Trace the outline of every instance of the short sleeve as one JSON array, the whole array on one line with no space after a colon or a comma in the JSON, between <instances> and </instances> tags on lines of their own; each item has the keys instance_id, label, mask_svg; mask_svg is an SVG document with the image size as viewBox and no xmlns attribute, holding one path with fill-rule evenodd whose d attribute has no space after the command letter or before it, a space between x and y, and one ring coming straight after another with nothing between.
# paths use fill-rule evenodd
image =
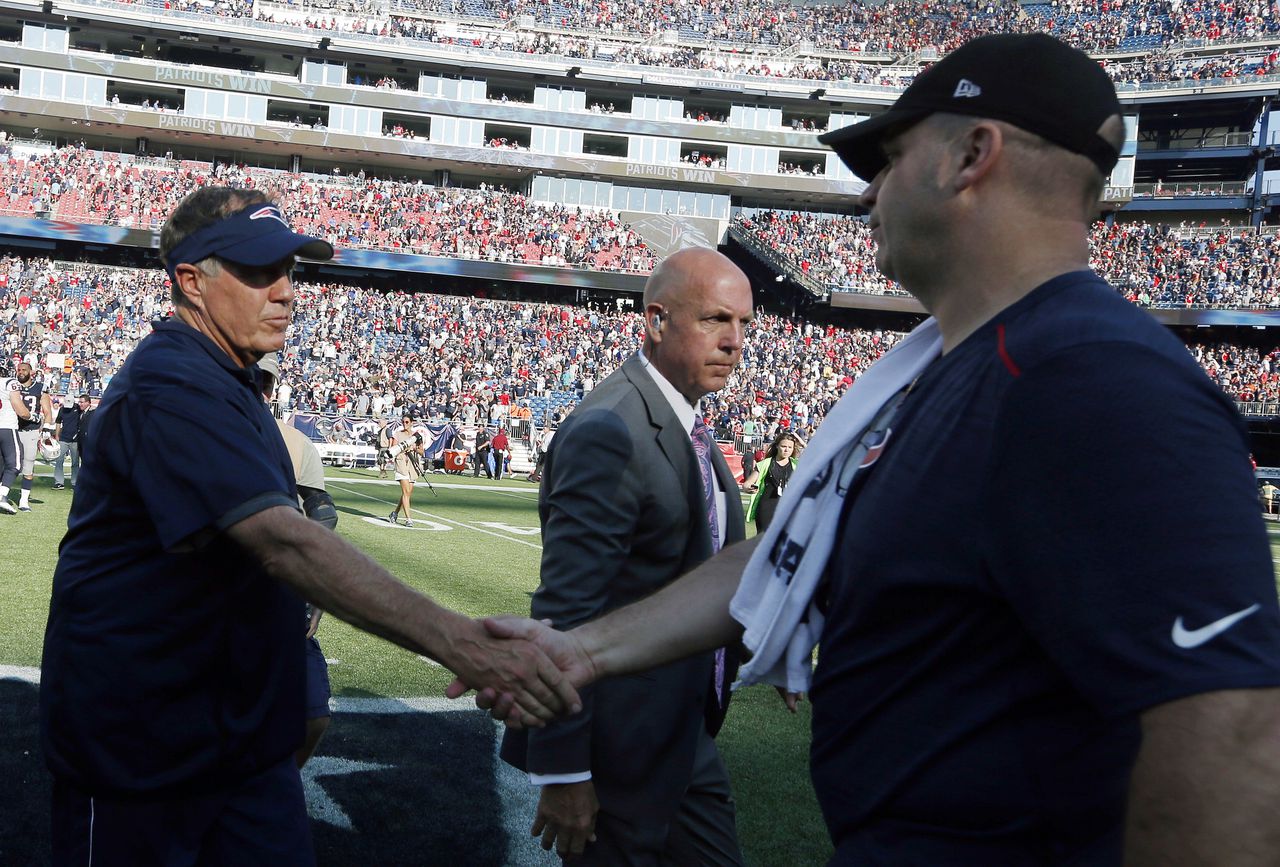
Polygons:
<instances>
[{"instance_id":1,"label":"short sleeve","mask_svg":"<svg viewBox=\"0 0 1280 867\"><path fill-rule=\"evenodd\" d=\"M320 490L325 490L324 469L318 449L310 441L300 442L301 450L300 472L297 481L298 485Z\"/></svg>"},{"instance_id":2,"label":"short sleeve","mask_svg":"<svg viewBox=\"0 0 1280 867\"><path fill-rule=\"evenodd\" d=\"M274 424L260 424L233 401L192 388L166 390L136 428L137 446L132 465L124 472L131 480L166 549L172 549L185 541L201 541L268 507L282 505L298 508L292 479L288 477L279 457L283 446L266 438L280 436Z\"/></svg>"},{"instance_id":3,"label":"short sleeve","mask_svg":"<svg viewBox=\"0 0 1280 867\"><path fill-rule=\"evenodd\" d=\"M1258 505L1243 428L1224 396L1195 368L1135 344L1093 344L1063 352L1023 372L1009 390L996 418L989 486L984 501L993 580L1036 640L1088 700L1104 713L1130 713L1183 696L1219 689L1280 684L1280 618L1269 545Z\"/></svg>"}]
</instances>

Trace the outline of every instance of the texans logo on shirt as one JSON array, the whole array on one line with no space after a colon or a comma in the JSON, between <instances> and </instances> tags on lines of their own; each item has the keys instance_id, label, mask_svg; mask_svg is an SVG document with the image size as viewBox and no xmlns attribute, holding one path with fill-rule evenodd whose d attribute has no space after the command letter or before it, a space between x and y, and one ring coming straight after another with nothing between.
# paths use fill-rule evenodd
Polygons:
<instances>
[{"instance_id":1,"label":"texans logo on shirt","mask_svg":"<svg viewBox=\"0 0 1280 867\"><path fill-rule=\"evenodd\" d=\"M866 453L859 464L859 469L864 469L873 465L879 459L885 448L892 432L892 428L887 428L879 437L879 441L869 447Z\"/></svg>"}]
</instances>

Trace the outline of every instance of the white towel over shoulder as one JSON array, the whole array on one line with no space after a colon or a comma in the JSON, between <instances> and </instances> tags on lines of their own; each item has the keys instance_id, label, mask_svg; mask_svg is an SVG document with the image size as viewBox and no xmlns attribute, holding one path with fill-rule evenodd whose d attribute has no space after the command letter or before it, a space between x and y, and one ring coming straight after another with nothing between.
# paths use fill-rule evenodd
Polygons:
<instances>
[{"instance_id":1,"label":"white towel over shoulder","mask_svg":"<svg viewBox=\"0 0 1280 867\"><path fill-rule=\"evenodd\" d=\"M764 681L797 692L808 692L812 670L812 652L822 633L823 616L812 600L833 548L842 506L836 482L858 440L888 400L908 386L941 352L942 338L932 317L920 325L854 382L828 415L808 446L778 506L773 520L753 554L729 607L733 617L745 626L743 643L755 655L741 667L736 687ZM775 549L778 553L776 563L770 560Z\"/></svg>"}]
</instances>

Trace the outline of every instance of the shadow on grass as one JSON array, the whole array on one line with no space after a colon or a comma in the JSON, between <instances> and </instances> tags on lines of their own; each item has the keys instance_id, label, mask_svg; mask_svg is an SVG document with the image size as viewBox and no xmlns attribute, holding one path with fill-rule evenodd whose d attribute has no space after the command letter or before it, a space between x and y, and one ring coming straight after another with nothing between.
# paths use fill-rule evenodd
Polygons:
<instances>
[{"instance_id":1,"label":"shadow on grass","mask_svg":"<svg viewBox=\"0 0 1280 867\"><path fill-rule=\"evenodd\" d=\"M505 863L508 843L499 794L496 790L495 728L486 713L477 710L439 713L357 713L335 715L329 730L304 774L318 864L322 867L346 867L358 864L414 865L426 863L496 865ZM0 680L0 839L0 864L39 867L49 864L49 806L52 781L39 748L37 686L16 680ZM377 697L360 690L351 696Z\"/></svg>"},{"instance_id":2,"label":"shadow on grass","mask_svg":"<svg viewBox=\"0 0 1280 867\"><path fill-rule=\"evenodd\" d=\"M0 865L45 865L49 863L49 810L52 780L45 766L39 743L38 714L38 687L20 680L0 680L0 779L5 783L0 789Z\"/></svg>"}]
</instances>

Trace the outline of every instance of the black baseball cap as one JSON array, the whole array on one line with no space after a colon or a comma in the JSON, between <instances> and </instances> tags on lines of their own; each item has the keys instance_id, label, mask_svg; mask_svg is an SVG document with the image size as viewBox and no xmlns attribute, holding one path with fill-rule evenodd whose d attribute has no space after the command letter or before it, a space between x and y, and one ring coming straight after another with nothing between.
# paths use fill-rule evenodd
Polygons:
<instances>
[{"instance_id":1,"label":"black baseball cap","mask_svg":"<svg viewBox=\"0 0 1280 867\"><path fill-rule=\"evenodd\" d=\"M1107 119L1121 112L1113 82L1098 63L1085 53L1043 33L991 35L977 38L961 46L921 73L884 114L822 135L819 140L832 147L848 167L869 182L887 165L881 144L888 135L899 133L932 114L941 112L1001 120L1088 158L1107 176L1117 163L1120 153L1097 132Z\"/></svg>"}]
</instances>

